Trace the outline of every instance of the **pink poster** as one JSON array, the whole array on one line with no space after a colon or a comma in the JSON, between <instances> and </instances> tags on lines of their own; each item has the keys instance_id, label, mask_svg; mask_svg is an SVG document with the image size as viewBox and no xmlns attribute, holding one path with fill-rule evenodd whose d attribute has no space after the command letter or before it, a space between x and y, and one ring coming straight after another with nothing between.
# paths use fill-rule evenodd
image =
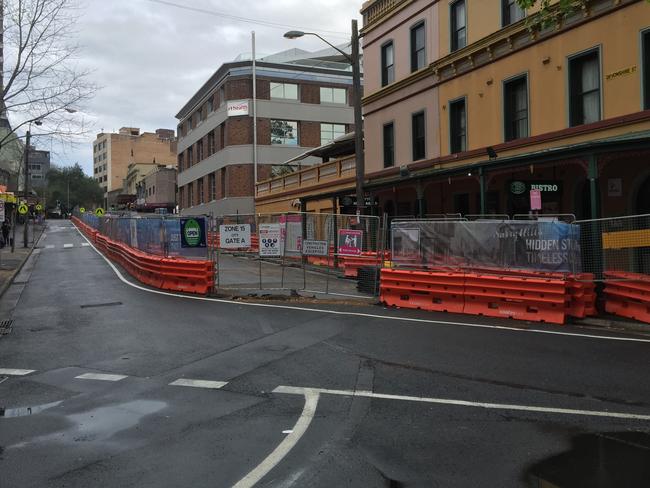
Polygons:
<instances>
[{"instance_id":1,"label":"pink poster","mask_svg":"<svg viewBox=\"0 0 650 488\"><path fill-rule=\"evenodd\" d=\"M531 210L541 210L542 208L542 204L541 191L537 189L532 189L534 190L530 190L530 198Z\"/></svg>"},{"instance_id":2,"label":"pink poster","mask_svg":"<svg viewBox=\"0 0 650 488\"><path fill-rule=\"evenodd\" d=\"M345 255L350 255L357 256L361 254L362 250L362 245L363 231L359 230L341 229L338 232L338 254Z\"/></svg>"}]
</instances>

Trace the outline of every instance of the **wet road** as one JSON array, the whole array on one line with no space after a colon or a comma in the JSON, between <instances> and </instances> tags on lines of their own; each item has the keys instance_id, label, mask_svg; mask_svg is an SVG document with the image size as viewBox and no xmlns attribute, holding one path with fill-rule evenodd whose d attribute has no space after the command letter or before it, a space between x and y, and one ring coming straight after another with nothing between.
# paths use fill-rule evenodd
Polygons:
<instances>
[{"instance_id":1,"label":"wet road","mask_svg":"<svg viewBox=\"0 0 650 488\"><path fill-rule=\"evenodd\" d=\"M1 302L2 320L13 319L13 332L0 340L0 487L284 487L539 486L541 478L557 486L645 486L649 477L650 390L647 375L650 336L613 334L594 330L542 326L451 315L388 310L377 307L306 305L301 308L191 299L146 291L127 284L67 221L50 223L38 250Z\"/></svg>"}]
</instances>

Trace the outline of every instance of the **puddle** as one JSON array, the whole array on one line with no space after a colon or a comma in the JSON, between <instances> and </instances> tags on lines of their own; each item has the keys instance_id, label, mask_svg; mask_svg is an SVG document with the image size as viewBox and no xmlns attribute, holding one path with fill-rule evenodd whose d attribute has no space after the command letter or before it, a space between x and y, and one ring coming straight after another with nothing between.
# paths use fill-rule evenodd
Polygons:
<instances>
[{"instance_id":1,"label":"puddle","mask_svg":"<svg viewBox=\"0 0 650 488\"><path fill-rule=\"evenodd\" d=\"M82 413L65 416L66 420L71 423L70 427L64 430L32 439L32 440L11 446L13 448L21 448L46 442L72 443L81 442L107 442L115 435L138 425L144 417L158 412L167 407L167 403L160 401L139 400L95 409Z\"/></svg>"},{"instance_id":2,"label":"puddle","mask_svg":"<svg viewBox=\"0 0 650 488\"><path fill-rule=\"evenodd\" d=\"M8 409L0 408L0 417L10 418L13 417L19 417L28 416L32 415L37 414L43 411L60 405L63 401L59 401L41 405Z\"/></svg>"},{"instance_id":3,"label":"puddle","mask_svg":"<svg viewBox=\"0 0 650 488\"><path fill-rule=\"evenodd\" d=\"M613 432L608 433L583 434L572 439L572 446L570 450L542 461L529 469L527 478L529 487L560 488L601 488L644 487L650 485L650 435L643 432Z\"/></svg>"}]
</instances>

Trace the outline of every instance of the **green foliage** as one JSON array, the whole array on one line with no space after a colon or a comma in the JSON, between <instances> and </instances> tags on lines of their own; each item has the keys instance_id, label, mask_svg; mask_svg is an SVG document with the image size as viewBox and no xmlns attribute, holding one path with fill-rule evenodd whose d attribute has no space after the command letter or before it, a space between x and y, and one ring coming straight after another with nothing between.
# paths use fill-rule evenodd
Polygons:
<instances>
[{"instance_id":1,"label":"green foliage","mask_svg":"<svg viewBox=\"0 0 650 488\"><path fill-rule=\"evenodd\" d=\"M86 176L81 167L77 164L70 167L61 167L63 168L52 167L47 176L47 185L45 191L45 196L48 208L52 208L56 206L56 200L60 201L61 207L67 210L80 206L90 208L101 205L103 198L103 191L96 180L92 177ZM68 195L68 183L69 187L70 209L67 209Z\"/></svg>"}]
</instances>

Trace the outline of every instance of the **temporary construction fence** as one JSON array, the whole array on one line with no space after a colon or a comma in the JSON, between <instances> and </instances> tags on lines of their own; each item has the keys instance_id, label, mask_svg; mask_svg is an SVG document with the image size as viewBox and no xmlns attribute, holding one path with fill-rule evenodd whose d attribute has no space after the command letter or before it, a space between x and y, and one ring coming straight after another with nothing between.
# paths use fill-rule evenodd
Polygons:
<instances>
[{"instance_id":1,"label":"temporary construction fence","mask_svg":"<svg viewBox=\"0 0 650 488\"><path fill-rule=\"evenodd\" d=\"M216 217L210 228L210 242L216 250L217 276L217 288L221 290L237 289L266 290L280 289L355 296L372 296L378 293L379 270L384 258L384 241L380 235L380 217L291 212L274 214L228 215Z\"/></svg>"}]
</instances>

